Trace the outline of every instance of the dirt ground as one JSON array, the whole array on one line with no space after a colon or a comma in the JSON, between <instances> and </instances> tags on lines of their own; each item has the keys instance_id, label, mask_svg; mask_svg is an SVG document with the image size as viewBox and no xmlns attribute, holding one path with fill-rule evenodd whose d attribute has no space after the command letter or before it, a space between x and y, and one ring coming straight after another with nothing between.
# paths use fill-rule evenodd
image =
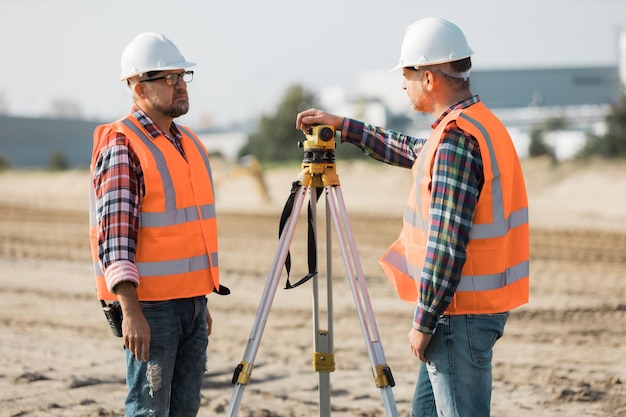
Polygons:
<instances>
[{"instance_id":1,"label":"dirt ground","mask_svg":"<svg viewBox=\"0 0 626 417\"><path fill-rule=\"evenodd\" d=\"M626 162L594 162L553 166L542 160L525 162L531 212L531 303L512 312L503 337L494 350L493 417L626 416ZM0 176L0 416L122 417L126 390L121 342L111 334L95 296L88 242L88 173L81 170L59 173L9 171ZM270 201L264 201L252 177L233 174L233 167L215 161L222 282L233 290L231 296L209 296L214 325L200 416L225 415L233 393L232 374L243 355L277 246L278 217L299 169L296 165L265 172ZM408 416L417 370L417 361L410 353L407 340L413 308L397 299L376 261L400 231L400 215L410 182L409 171L360 162L338 167L343 195L386 357L396 382L393 394L400 416ZM252 378L240 401L239 416L304 417L318 415L318 374L313 371L312 283L284 291L286 275L282 274L260 343ZM332 416L385 416L379 391L374 385L366 348L338 244L334 240L331 252L335 275L332 281L334 340L336 371L330 374ZM292 278L306 274L306 217L300 216L292 244ZM323 227L320 233L320 258L325 262ZM319 203L318 223L324 224L323 203ZM325 279L320 279L324 311Z\"/></svg>"}]
</instances>

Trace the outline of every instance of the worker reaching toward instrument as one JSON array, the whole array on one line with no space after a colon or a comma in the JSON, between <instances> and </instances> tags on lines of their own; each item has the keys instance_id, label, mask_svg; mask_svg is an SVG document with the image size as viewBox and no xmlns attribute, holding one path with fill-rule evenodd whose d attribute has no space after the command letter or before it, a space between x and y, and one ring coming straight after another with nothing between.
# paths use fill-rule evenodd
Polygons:
<instances>
[{"instance_id":1,"label":"worker reaching toward instrument","mask_svg":"<svg viewBox=\"0 0 626 417\"><path fill-rule=\"evenodd\" d=\"M412 407L412 417L485 417L490 415L493 346L502 335L510 310L529 302L529 235L527 195L520 163L512 141L504 125L470 90L471 49L462 30L450 21L438 18L423 18L408 27L401 47L400 62L394 69L402 69L403 87L414 110L436 117L430 137L422 139L314 109L303 111L296 116L296 128L306 131L313 125L330 125L341 132L341 141L356 145L375 159L393 165L412 169L414 180L403 215L403 227L399 237L379 261L401 299L416 304L409 340L412 353L421 360Z\"/></svg>"}]
</instances>

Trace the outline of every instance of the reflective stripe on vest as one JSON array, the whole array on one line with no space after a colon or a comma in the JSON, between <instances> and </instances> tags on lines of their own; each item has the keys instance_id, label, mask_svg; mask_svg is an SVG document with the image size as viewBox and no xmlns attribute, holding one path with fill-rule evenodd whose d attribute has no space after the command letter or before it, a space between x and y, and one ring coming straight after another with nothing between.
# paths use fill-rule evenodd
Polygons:
<instances>
[{"instance_id":1,"label":"reflective stripe on vest","mask_svg":"<svg viewBox=\"0 0 626 417\"><path fill-rule=\"evenodd\" d=\"M525 261L506 269L503 273L472 276L464 275L457 286L457 291L465 292L470 291L483 291L501 288L516 282L516 281L529 275L529 261Z\"/></svg>"},{"instance_id":2,"label":"reflective stripe on vest","mask_svg":"<svg viewBox=\"0 0 626 417\"><path fill-rule=\"evenodd\" d=\"M473 224L470 231L470 239L485 239L495 237L500 237L505 236L507 232L511 229L527 223L529 217L528 208L513 211L508 218L489 224ZM405 207L404 220L411 225L424 231L428 230L427 222L423 219L410 207ZM499 214L503 216L502 210Z\"/></svg>"},{"instance_id":3,"label":"reflective stripe on vest","mask_svg":"<svg viewBox=\"0 0 626 417\"><path fill-rule=\"evenodd\" d=\"M217 253L213 251L210 255L210 259L203 255L180 260L147 262L135 262L141 276L163 276L181 273L198 271L219 266ZM93 264L96 276L100 276L104 274L98 261Z\"/></svg>"},{"instance_id":4,"label":"reflective stripe on vest","mask_svg":"<svg viewBox=\"0 0 626 417\"><path fill-rule=\"evenodd\" d=\"M480 291L491 290L501 288L529 275L529 261L524 261L506 269L503 273L479 275L464 275L457 286L457 292ZM391 250L384 255L383 259L392 265L402 273L408 275L412 275L404 254ZM421 270L421 268L416 269Z\"/></svg>"}]
</instances>

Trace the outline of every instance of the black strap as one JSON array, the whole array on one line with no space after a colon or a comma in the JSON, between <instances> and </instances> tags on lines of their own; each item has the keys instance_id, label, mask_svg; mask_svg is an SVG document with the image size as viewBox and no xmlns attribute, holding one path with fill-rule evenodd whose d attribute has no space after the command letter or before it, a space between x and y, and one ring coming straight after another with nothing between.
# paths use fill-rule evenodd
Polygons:
<instances>
[{"instance_id":1,"label":"black strap","mask_svg":"<svg viewBox=\"0 0 626 417\"><path fill-rule=\"evenodd\" d=\"M282 235L283 230L285 225L291 214L293 208L293 204L295 199L296 192L300 187L300 182L294 181L288 198L282 212L279 224L279 240ZM285 262L285 267L289 277L291 266L290 254L288 250L287 255Z\"/></svg>"},{"instance_id":2,"label":"black strap","mask_svg":"<svg viewBox=\"0 0 626 417\"><path fill-rule=\"evenodd\" d=\"M229 288L224 286L220 284L218 288L214 288L213 293L215 293L219 295L229 295L231 292Z\"/></svg>"},{"instance_id":3,"label":"black strap","mask_svg":"<svg viewBox=\"0 0 626 417\"><path fill-rule=\"evenodd\" d=\"M294 284L290 283L289 278L291 266L291 258L289 250L285 261L285 266L287 274L287 279L285 289L291 289L299 286L314 277L317 273L316 268L317 262L316 253L317 255L314 224L311 206L309 204L308 209L308 265L309 273ZM279 240L282 235L284 227L287 221L292 214L294 200L295 200L296 193L300 188L302 184L298 181L292 182L292 187L288 198L282 213L279 226ZM322 189L316 187L316 195L317 199L321 195Z\"/></svg>"}]
</instances>

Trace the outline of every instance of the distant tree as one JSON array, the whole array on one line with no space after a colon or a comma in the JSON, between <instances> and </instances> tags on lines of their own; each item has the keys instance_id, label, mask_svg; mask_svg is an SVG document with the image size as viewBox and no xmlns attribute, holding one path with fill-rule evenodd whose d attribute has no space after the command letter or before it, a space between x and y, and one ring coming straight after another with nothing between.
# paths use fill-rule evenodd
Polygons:
<instances>
[{"instance_id":1,"label":"distant tree","mask_svg":"<svg viewBox=\"0 0 626 417\"><path fill-rule=\"evenodd\" d=\"M69 169L69 164L66 158L62 152L56 149L50 156L48 163L48 169L54 171L61 171Z\"/></svg>"},{"instance_id":2,"label":"distant tree","mask_svg":"<svg viewBox=\"0 0 626 417\"><path fill-rule=\"evenodd\" d=\"M545 134L551 131L562 129L566 127L566 123L564 119L560 118L554 118L545 121L542 125L532 129L530 135L529 153L530 157L548 156L554 162L556 162L556 155L554 149L545 142Z\"/></svg>"},{"instance_id":3,"label":"distant tree","mask_svg":"<svg viewBox=\"0 0 626 417\"><path fill-rule=\"evenodd\" d=\"M578 156L584 158L592 156L598 156L606 158L611 158L626 157L626 95L622 94L617 104L612 106L611 110L605 119L607 127L606 133L603 135L588 134L588 139L584 148L580 151Z\"/></svg>"},{"instance_id":4,"label":"distant tree","mask_svg":"<svg viewBox=\"0 0 626 417\"><path fill-rule=\"evenodd\" d=\"M543 131L539 129L533 129L530 133L530 141L528 150L530 157L538 157L553 154L553 150L550 146L545 143L543 136Z\"/></svg>"},{"instance_id":5,"label":"distant tree","mask_svg":"<svg viewBox=\"0 0 626 417\"><path fill-rule=\"evenodd\" d=\"M0 154L0 172L8 170L10 168L10 164L8 160L4 155Z\"/></svg>"},{"instance_id":6,"label":"distant tree","mask_svg":"<svg viewBox=\"0 0 626 417\"><path fill-rule=\"evenodd\" d=\"M314 94L306 90L303 86L296 84L287 89L274 115L263 115L260 120L257 131L249 135L247 144L243 146L239 153L240 156L251 154L255 156L262 162L296 160L301 159L302 152L297 145L300 133L295 129L295 119L298 112L317 105Z\"/></svg>"},{"instance_id":7,"label":"distant tree","mask_svg":"<svg viewBox=\"0 0 626 417\"><path fill-rule=\"evenodd\" d=\"M301 161L303 156L303 150L298 147L298 142L305 139L304 135L295 129L295 120L298 113L306 109L317 106L317 100L314 94L297 84L288 87L275 113L271 115L263 115L260 120L257 131L248 136L248 141L239 152L239 156L251 154L264 163L271 162ZM354 146L338 146L335 155L339 158L346 158L361 154Z\"/></svg>"}]
</instances>

